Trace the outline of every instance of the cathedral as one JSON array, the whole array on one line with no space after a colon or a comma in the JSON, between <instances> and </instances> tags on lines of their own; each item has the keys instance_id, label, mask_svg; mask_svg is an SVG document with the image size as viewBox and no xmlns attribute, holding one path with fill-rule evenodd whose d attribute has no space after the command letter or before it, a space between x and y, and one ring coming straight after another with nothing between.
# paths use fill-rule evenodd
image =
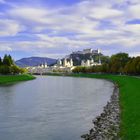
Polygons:
<instances>
[{"instance_id":1,"label":"cathedral","mask_svg":"<svg viewBox=\"0 0 140 140\"><path fill-rule=\"evenodd\" d=\"M71 59L69 60L65 58L62 62L62 60L58 59L57 64L57 66L62 67L73 67L73 60Z\"/></svg>"}]
</instances>

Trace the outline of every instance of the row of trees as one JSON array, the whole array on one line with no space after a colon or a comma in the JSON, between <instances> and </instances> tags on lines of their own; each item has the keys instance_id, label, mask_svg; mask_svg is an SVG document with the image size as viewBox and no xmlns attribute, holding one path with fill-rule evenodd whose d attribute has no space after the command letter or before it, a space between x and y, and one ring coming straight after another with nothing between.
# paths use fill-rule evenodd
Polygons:
<instances>
[{"instance_id":1,"label":"row of trees","mask_svg":"<svg viewBox=\"0 0 140 140\"><path fill-rule=\"evenodd\" d=\"M9 55L5 55L3 59L0 57L0 74L16 74L23 73L26 71L22 68L18 68L20 67L16 66L11 56Z\"/></svg>"},{"instance_id":2,"label":"row of trees","mask_svg":"<svg viewBox=\"0 0 140 140\"><path fill-rule=\"evenodd\" d=\"M133 58L129 57L130 56L126 53L119 53L114 55L113 55L110 57L108 62L104 62L101 66L83 67L79 66L74 69L73 72L76 73L82 72L83 73L96 73L98 72L105 73L122 74L127 74L136 75L140 74L140 57Z\"/></svg>"}]
</instances>

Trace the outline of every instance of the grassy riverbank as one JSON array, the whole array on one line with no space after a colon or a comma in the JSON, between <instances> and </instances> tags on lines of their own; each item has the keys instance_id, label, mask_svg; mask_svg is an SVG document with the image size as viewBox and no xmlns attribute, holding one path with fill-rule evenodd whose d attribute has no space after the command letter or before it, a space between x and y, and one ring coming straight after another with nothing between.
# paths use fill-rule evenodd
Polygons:
<instances>
[{"instance_id":1,"label":"grassy riverbank","mask_svg":"<svg viewBox=\"0 0 140 140\"><path fill-rule=\"evenodd\" d=\"M0 84L5 84L17 82L22 81L32 80L36 78L35 77L31 75L25 74L21 75L0 75Z\"/></svg>"},{"instance_id":2,"label":"grassy riverbank","mask_svg":"<svg viewBox=\"0 0 140 140\"><path fill-rule=\"evenodd\" d=\"M121 115L121 134L122 140L140 140L140 79L135 77L125 76L107 75L82 74L75 74L71 76L79 77L83 77L96 78L106 79L111 80L115 82L119 85L120 91L120 97Z\"/></svg>"}]
</instances>

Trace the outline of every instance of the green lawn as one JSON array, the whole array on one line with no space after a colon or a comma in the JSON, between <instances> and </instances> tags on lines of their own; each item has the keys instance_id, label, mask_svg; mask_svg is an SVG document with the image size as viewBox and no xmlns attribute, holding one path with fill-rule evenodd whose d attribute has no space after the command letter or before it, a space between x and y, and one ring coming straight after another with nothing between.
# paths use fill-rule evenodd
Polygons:
<instances>
[{"instance_id":1,"label":"green lawn","mask_svg":"<svg viewBox=\"0 0 140 140\"><path fill-rule=\"evenodd\" d=\"M35 77L31 75L25 74L21 75L0 75L0 84L6 84L15 82L24 81L35 79Z\"/></svg>"},{"instance_id":2,"label":"green lawn","mask_svg":"<svg viewBox=\"0 0 140 140\"><path fill-rule=\"evenodd\" d=\"M119 85L120 91L120 97L121 115L121 134L122 140L140 140L140 79L135 77L125 76L107 75L82 74L74 74L73 76L79 77L83 77L107 79L111 80L115 82Z\"/></svg>"}]
</instances>

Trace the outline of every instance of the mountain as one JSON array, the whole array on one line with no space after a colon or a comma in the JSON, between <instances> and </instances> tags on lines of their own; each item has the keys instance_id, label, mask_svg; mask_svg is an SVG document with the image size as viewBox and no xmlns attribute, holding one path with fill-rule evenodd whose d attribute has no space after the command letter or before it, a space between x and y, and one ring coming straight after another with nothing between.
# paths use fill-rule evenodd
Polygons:
<instances>
[{"instance_id":1,"label":"mountain","mask_svg":"<svg viewBox=\"0 0 140 140\"><path fill-rule=\"evenodd\" d=\"M36 66L37 66L43 63L43 64L46 63L48 64L46 65L51 65L55 64L57 60L55 59L44 57L31 57L27 58L23 58L19 60L18 60L14 63L17 63L15 64L21 67Z\"/></svg>"}]
</instances>

